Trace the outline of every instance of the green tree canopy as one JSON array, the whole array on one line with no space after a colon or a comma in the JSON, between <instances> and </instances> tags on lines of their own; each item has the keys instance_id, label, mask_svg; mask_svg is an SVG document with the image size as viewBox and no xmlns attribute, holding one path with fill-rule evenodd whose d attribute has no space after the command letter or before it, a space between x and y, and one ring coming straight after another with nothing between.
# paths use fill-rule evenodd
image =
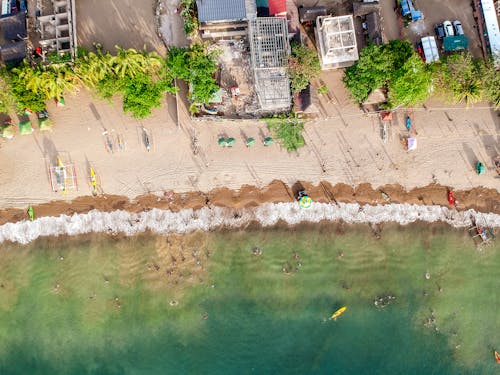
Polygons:
<instances>
[{"instance_id":1,"label":"green tree canopy","mask_svg":"<svg viewBox=\"0 0 500 375\"><path fill-rule=\"evenodd\" d=\"M418 55L414 54L403 64L402 68L395 71L392 78L388 83L388 91L389 107L404 106L413 106L424 102L429 96L431 84L431 74L427 69L426 65Z\"/></svg>"},{"instance_id":2,"label":"green tree canopy","mask_svg":"<svg viewBox=\"0 0 500 375\"><path fill-rule=\"evenodd\" d=\"M291 48L292 48L291 55L288 62L288 67L291 80L291 84L292 92L297 93L305 89L312 80L319 77L321 70L318 54L315 51L298 43L292 43Z\"/></svg>"},{"instance_id":3,"label":"green tree canopy","mask_svg":"<svg viewBox=\"0 0 500 375\"><path fill-rule=\"evenodd\" d=\"M174 48L170 50L167 58L166 65L173 76L183 79L190 84L190 100L194 103L205 104L209 104L210 100L220 87L216 83L214 76L217 70L216 58L219 53L217 50L207 51L207 45L203 44L194 44L189 48Z\"/></svg>"},{"instance_id":4,"label":"green tree canopy","mask_svg":"<svg viewBox=\"0 0 500 375\"><path fill-rule=\"evenodd\" d=\"M493 64L489 64L484 68L484 72L482 77L483 95L485 99L493 103L496 109L500 109L500 72L495 68Z\"/></svg>"},{"instance_id":5,"label":"green tree canopy","mask_svg":"<svg viewBox=\"0 0 500 375\"><path fill-rule=\"evenodd\" d=\"M403 77L407 74L409 69L413 71L413 65L406 64L409 59L415 55L411 44L405 41L394 40L384 45L369 45L361 51L359 60L353 65L346 69L343 80L346 87L350 92L353 99L359 103L363 102L373 90L382 87L387 87L390 81L398 81L398 77ZM411 101L411 100L401 97L402 92L397 93L398 101L402 102Z\"/></svg>"},{"instance_id":6,"label":"green tree canopy","mask_svg":"<svg viewBox=\"0 0 500 375\"><path fill-rule=\"evenodd\" d=\"M464 103L467 105L480 101L483 93L482 82L482 77L484 70L484 66L480 61L476 60L468 53L452 54L442 61L441 68L436 70L434 75L437 89L447 100L453 103Z\"/></svg>"}]
</instances>

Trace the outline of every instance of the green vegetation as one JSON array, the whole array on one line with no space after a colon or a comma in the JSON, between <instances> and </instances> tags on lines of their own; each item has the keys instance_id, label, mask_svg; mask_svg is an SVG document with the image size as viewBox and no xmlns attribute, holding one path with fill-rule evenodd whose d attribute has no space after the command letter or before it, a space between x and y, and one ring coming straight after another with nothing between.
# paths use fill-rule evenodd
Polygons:
<instances>
[{"instance_id":1,"label":"green vegetation","mask_svg":"<svg viewBox=\"0 0 500 375\"><path fill-rule=\"evenodd\" d=\"M42 111L45 107L45 101L53 99L60 100L65 92L76 92L79 83L79 79L72 69L67 66L53 66L45 67L37 66L33 68L29 65L25 63L19 67L15 68L11 71L12 93L16 99L18 112L22 112L26 108L36 111Z\"/></svg>"},{"instance_id":2,"label":"green vegetation","mask_svg":"<svg viewBox=\"0 0 500 375\"><path fill-rule=\"evenodd\" d=\"M167 67L171 72L174 77L179 78L187 82L190 86L189 93L189 98L191 102L201 104L208 104L210 100L219 88L215 80L214 75L217 70L216 57L220 51L207 51L207 44L195 44L188 48L172 48L167 57Z\"/></svg>"},{"instance_id":3,"label":"green vegetation","mask_svg":"<svg viewBox=\"0 0 500 375\"><path fill-rule=\"evenodd\" d=\"M500 74L495 68L491 61L486 63L482 60L473 58L469 53L464 53L460 54L453 54L431 67L434 85L438 94L442 96L448 101L452 103L464 103L468 106L479 101L484 100L490 101L496 109L500 108Z\"/></svg>"},{"instance_id":4,"label":"green vegetation","mask_svg":"<svg viewBox=\"0 0 500 375\"><path fill-rule=\"evenodd\" d=\"M184 30L187 36L192 36L198 28L198 22L197 15L195 10L196 0L182 0L179 5L181 9L180 14L184 21Z\"/></svg>"},{"instance_id":5,"label":"green vegetation","mask_svg":"<svg viewBox=\"0 0 500 375\"><path fill-rule=\"evenodd\" d=\"M110 100L116 95L123 95L123 110L138 118L145 118L151 114L152 109L161 105L161 97L166 92L175 93L176 89L173 83L174 78L180 78L190 83L190 98L193 103L208 104L214 93L219 89L214 78L217 51L207 52L206 45L196 44L189 48L173 49L165 60L155 52L137 51L133 49L123 49L116 45L117 55L112 55L99 49L95 53L82 50L73 65L65 64L32 67L26 63L10 71L4 70L0 77L0 84L3 89L0 95L0 109L8 113L8 107L17 107L18 112L22 112L26 107L36 112L45 109L45 100L61 99L65 93L76 91L80 83L91 89L101 98Z\"/></svg>"},{"instance_id":6,"label":"green vegetation","mask_svg":"<svg viewBox=\"0 0 500 375\"><path fill-rule=\"evenodd\" d=\"M321 70L319 59L317 53L311 49L298 43L291 43L291 55L289 59L288 67L291 80L292 93L298 93L305 89L312 80L319 77Z\"/></svg>"},{"instance_id":7,"label":"green vegetation","mask_svg":"<svg viewBox=\"0 0 500 375\"><path fill-rule=\"evenodd\" d=\"M500 109L500 74L495 68L492 64L488 64L490 65L486 66L482 76L482 81L483 95L485 99L493 103L496 109Z\"/></svg>"},{"instance_id":8,"label":"green vegetation","mask_svg":"<svg viewBox=\"0 0 500 375\"><path fill-rule=\"evenodd\" d=\"M26 63L10 71L10 79L12 83L12 93L17 103L17 108L20 113L26 108L39 112L45 108L45 101L55 99L60 100L67 92L75 92L80 84L92 89L101 97L109 100L116 94L123 94L123 109L137 118L143 118L151 114L152 108L160 106L161 95L167 91L174 92L174 88L171 82L173 78L169 75L164 67L166 62L156 53L138 52L132 49L125 50L117 46L117 55L113 56L108 52L104 53L100 50L95 53L91 53L81 50L80 55L72 66L65 64L32 67Z\"/></svg>"},{"instance_id":9,"label":"green vegetation","mask_svg":"<svg viewBox=\"0 0 500 375\"><path fill-rule=\"evenodd\" d=\"M5 113L10 113L15 111L16 103L16 99L12 91L12 87L10 77L3 67L0 71L0 112Z\"/></svg>"},{"instance_id":10,"label":"green vegetation","mask_svg":"<svg viewBox=\"0 0 500 375\"><path fill-rule=\"evenodd\" d=\"M388 84L388 107L403 106L412 106L424 102L429 96L431 84L431 74L428 70L425 64L418 55L414 54L403 64L403 68L394 72L392 80Z\"/></svg>"},{"instance_id":11,"label":"green vegetation","mask_svg":"<svg viewBox=\"0 0 500 375\"><path fill-rule=\"evenodd\" d=\"M304 131L304 122L295 117L278 116L278 117L269 118L265 120L269 129L273 132L275 137L279 140L282 146L289 152L295 151L306 144L302 134L303 129Z\"/></svg>"},{"instance_id":12,"label":"green vegetation","mask_svg":"<svg viewBox=\"0 0 500 375\"><path fill-rule=\"evenodd\" d=\"M478 61L473 59L470 54L455 54L450 56L445 60L440 69L436 69L435 76L437 90L444 96L449 96L452 102L458 103L465 102L467 106L481 100L482 96L481 78L483 70L482 64Z\"/></svg>"},{"instance_id":13,"label":"green vegetation","mask_svg":"<svg viewBox=\"0 0 500 375\"><path fill-rule=\"evenodd\" d=\"M363 50L357 63L346 69L343 81L353 98L357 103L362 103L372 91L380 87L387 91L388 100L386 106L390 108L401 106L412 106L424 102L431 94L431 87L446 100L455 103L464 103L468 105L483 100L490 100L497 109L500 105L500 76L493 66L472 58L470 54L454 54L434 64L425 64L413 50L412 46L407 42L396 40L380 46L370 45Z\"/></svg>"},{"instance_id":14,"label":"green vegetation","mask_svg":"<svg viewBox=\"0 0 500 375\"><path fill-rule=\"evenodd\" d=\"M415 61L410 59L415 54L410 43L398 40L394 40L384 45L370 45L363 49L356 64L346 69L344 79L344 83L354 100L361 104L367 98L372 91L378 88L383 87L387 88L391 97L391 83L397 82L395 85L396 93L392 94L394 100L399 100L390 104L396 106L405 103L415 104L416 98L405 97L402 85L404 77L412 74L407 70L413 70L413 63L405 64L409 61ZM411 92L413 97L421 97L420 93ZM428 90L428 86L419 89Z\"/></svg>"},{"instance_id":15,"label":"green vegetation","mask_svg":"<svg viewBox=\"0 0 500 375\"><path fill-rule=\"evenodd\" d=\"M327 86L323 84L319 87L318 87L317 91L319 95L327 94L329 91Z\"/></svg>"},{"instance_id":16,"label":"green vegetation","mask_svg":"<svg viewBox=\"0 0 500 375\"><path fill-rule=\"evenodd\" d=\"M53 53L48 54L47 59L50 63L55 64L62 63L66 63L70 61L71 59L71 54L68 52L65 53L61 55L56 52L51 52Z\"/></svg>"}]
</instances>

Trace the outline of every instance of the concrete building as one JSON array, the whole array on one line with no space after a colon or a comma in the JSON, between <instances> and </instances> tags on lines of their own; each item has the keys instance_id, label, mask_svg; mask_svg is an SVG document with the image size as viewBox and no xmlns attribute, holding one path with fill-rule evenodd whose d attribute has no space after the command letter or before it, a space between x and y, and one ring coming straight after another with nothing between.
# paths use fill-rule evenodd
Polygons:
<instances>
[{"instance_id":1,"label":"concrete building","mask_svg":"<svg viewBox=\"0 0 500 375\"><path fill-rule=\"evenodd\" d=\"M315 31L321 65L323 69L333 69L347 67L351 65L359 59L353 19L353 15L346 15L337 17L325 16L321 16L317 18Z\"/></svg>"},{"instance_id":2,"label":"concrete building","mask_svg":"<svg viewBox=\"0 0 500 375\"><path fill-rule=\"evenodd\" d=\"M60 55L68 53L73 60L77 54L77 47L75 5L74 0L44 0L40 7L36 7L35 12L37 24L36 29L39 34L39 41L33 40L34 44L38 44L43 47L44 57L49 53L55 52Z\"/></svg>"}]
</instances>

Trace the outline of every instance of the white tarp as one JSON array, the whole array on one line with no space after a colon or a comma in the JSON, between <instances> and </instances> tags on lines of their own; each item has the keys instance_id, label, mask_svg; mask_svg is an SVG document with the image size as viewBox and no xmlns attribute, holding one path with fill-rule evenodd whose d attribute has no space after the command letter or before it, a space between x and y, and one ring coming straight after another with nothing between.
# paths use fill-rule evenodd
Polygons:
<instances>
[{"instance_id":1,"label":"white tarp","mask_svg":"<svg viewBox=\"0 0 500 375\"><path fill-rule=\"evenodd\" d=\"M408 151L412 150L416 150L417 148L417 139L413 137L409 138L408 139Z\"/></svg>"}]
</instances>

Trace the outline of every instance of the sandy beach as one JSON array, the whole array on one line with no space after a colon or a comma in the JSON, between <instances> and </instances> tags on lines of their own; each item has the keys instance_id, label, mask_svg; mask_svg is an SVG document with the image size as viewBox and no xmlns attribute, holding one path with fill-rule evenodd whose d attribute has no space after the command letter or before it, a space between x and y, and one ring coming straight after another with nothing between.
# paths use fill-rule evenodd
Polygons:
<instances>
[{"instance_id":1,"label":"sandy beach","mask_svg":"<svg viewBox=\"0 0 500 375\"><path fill-rule=\"evenodd\" d=\"M193 121L181 107L178 126L166 103L147 120L138 121L123 113L118 99L111 104L98 100L83 90L73 96L67 96L65 107L59 108L49 102L48 109L55 126L52 132L36 132L27 136L18 135L12 140L2 140L0 167L1 209L0 222L23 219L28 204L36 206L37 215L57 215L62 213L85 212L93 208L108 210L120 208L136 211L153 207L178 209L199 207L206 204L235 207L268 202L293 201L292 186L300 180L315 200L325 202L329 200L375 204L387 203L381 196L380 189L386 192L394 202L447 205L447 188L457 190L458 208L475 208L482 211L499 212L498 180L491 160L498 152L498 115L484 104L473 108L443 108L432 102L427 109L415 109L414 122L418 137L418 149L408 152L398 139L405 134L404 120L405 112L398 112L390 130L387 143L382 142L378 116L363 113L353 105L349 106L343 90L334 91L334 101L327 107L331 112L328 117L307 123L305 133L307 145L296 153L288 153L276 144L266 148L260 140L269 133L262 121ZM56 193L52 191L47 167L56 163L57 154L73 162L78 180L78 190ZM104 196L91 197L89 167L95 168ZM216 142L220 135L236 137L236 145L232 148L220 148ZM143 126L151 134L152 148L148 153L143 141ZM477 175L473 166L478 159L488 167L485 175ZM246 148L243 139L250 136L259 140L254 147ZM107 135L113 142L113 153L106 146ZM116 141L118 134L125 140L121 150ZM174 192L173 205L168 198Z\"/></svg>"},{"instance_id":2,"label":"sandy beach","mask_svg":"<svg viewBox=\"0 0 500 375\"><path fill-rule=\"evenodd\" d=\"M54 127L52 132L39 132L33 115L34 133L26 136L16 135L13 140L0 139L0 222L23 220L28 205L35 205L37 217L87 211L94 208L105 210L124 208L135 212L153 207L174 209L197 208L206 204L237 207L267 202L284 202L294 200L292 187L300 180L315 200L325 202L333 200L377 204L387 203L379 191L385 191L393 202L447 205L446 189L455 189L459 209L472 208L482 211L499 212L499 179L493 167L493 158L500 153L500 118L487 102L468 107L447 105L434 100L419 108L398 110L392 123L388 127L386 143L381 139L381 122L378 113L367 114L351 101L341 82L342 71L323 73L321 79L330 92L320 97L321 117L306 123L304 135L307 145L294 153L288 153L277 144L265 148L261 140L270 134L264 122L256 120L191 119L181 92L178 100L169 95L149 119L139 121L122 112L120 97L108 103L94 97L83 88L76 95L67 95L65 107L56 107L54 102L46 103ZM122 2L111 2L117 14L109 23L101 19L112 9L89 0L79 10L81 18L89 19L98 12L101 22L79 22L79 42L91 49L96 40L111 50L114 44L138 48L143 45L164 54L165 50L155 30L179 45L187 43L179 34L163 30L170 21L180 22L173 2L164 0L160 13L160 21L156 22L154 1L130 14ZM75 166L78 189L55 193L50 184L49 168L57 163L58 155ZM413 116L412 133L418 140L418 149L408 152L400 139L409 135L403 121L411 111ZM97 173L101 195L96 198L91 196L89 171L91 166ZM216 140L221 136L234 137L237 143L231 148L220 148ZM486 165L486 174L478 176L473 166L479 159ZM144 128L151 137L151 150L144 146ZM254 137L258 143L250 148L245 147L245 137ZM122 30L119 35L127 35L127 39L116 39L116 29ZM131 15L133 22L124 22L125 15Z\"/></svg>"}]
</instances>

